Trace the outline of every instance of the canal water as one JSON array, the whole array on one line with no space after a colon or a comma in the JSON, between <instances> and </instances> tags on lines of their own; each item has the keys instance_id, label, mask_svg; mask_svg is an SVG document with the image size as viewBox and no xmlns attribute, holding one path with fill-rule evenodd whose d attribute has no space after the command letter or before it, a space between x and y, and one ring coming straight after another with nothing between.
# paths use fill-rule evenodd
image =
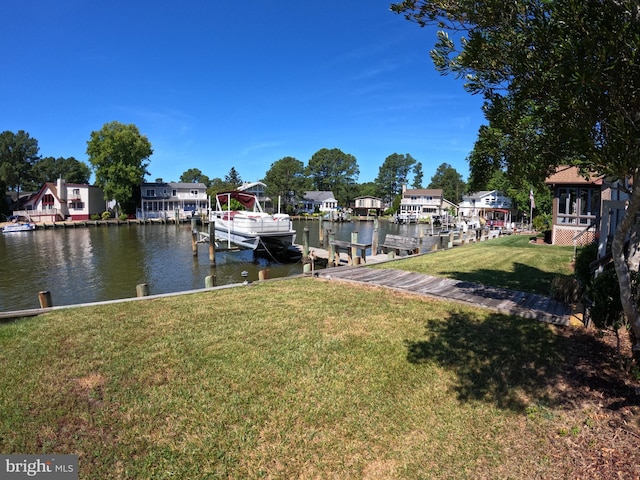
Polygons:
<instances>
[{"instance_id":1,"label":"canal water","mask_svg":"<svg viewBox=\"0 0 640 480\"><path fill-rule=\"evenodd\" d=\"M39 307L38 291L50 291L53 305L66 305L132 297L136 295L136 286L144 282L148 285L150 295L204 288L206 276L215 275L217 285L256 281L260 270L269 269L270 278L284 277L302 273L304 267L300 262L280 263L266 257L255 257L252 251L217 252L215 269L209 265L208 244L199 245L198 257L193 256L191 244L191 225L132 224L127 226L63 228L0 235L0 312ZM334 223L323 222L323 230L330 229L334 231L337 240L350 240L352 231L357 231L361 242L371 242L374 226L374 222L356 222ZM387 233L409 236L418 236L418 225L399 225L381 220L379 224L378 235L381 243ZM319 222L315 220L293 222L298 233L296 243L302 243L304 227L309 227L311 247L320 247ZM205 232L206 226L197 226ZM422 248L428 248L428 241Z\"/></svg>"}]
</instances>

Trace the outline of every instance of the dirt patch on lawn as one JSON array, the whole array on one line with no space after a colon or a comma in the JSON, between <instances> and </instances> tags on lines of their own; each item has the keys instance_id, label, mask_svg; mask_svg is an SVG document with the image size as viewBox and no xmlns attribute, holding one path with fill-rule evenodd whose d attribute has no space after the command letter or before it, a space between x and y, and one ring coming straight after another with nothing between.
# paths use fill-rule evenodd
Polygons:
<instances>
[{"instance_id":1,"label":"dirt patch on lawn","mask_svg":"<svg viewBox=\"0 0 640 480\"><path fill-rule=\"evenodd\" d=\"M559 396L560 406L557 411L557 428L549 433L549 442L552 448L549 454L551 462L557 465L566 478L579 479L640 479L640 396L635 389L639 384L635 378L621 367L616 352L616 342L614 334L604 335L595 330L578 327L570 327L557 330L567 341L566 361L561 383L553 386L554 394ZM625 334L623 351L631 353L631 347ZM629 365L630 357L624 357L623 362Z\"/></svg>"}]
</instances>

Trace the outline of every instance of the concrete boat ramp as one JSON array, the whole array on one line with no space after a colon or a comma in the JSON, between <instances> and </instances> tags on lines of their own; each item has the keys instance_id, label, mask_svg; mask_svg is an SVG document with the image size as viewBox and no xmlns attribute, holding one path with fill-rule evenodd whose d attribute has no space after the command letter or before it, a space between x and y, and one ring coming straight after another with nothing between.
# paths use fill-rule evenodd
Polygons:
<instances>
[{"instance_id":1,"label":"concrete boat ramp","mask_svg":"<svg viewBox=\"0 0 640 480\"><path fill-rule=\"evenodd\" d=\"M372 285L388 288L411 294L446 299L486 308L502 313L559 325L569 325L572 312L570 306L541 295L521 292L452 279L393 269L378 269L359 266L340 266L316 271L317 276L328 281L338 281Z\"/></svg>"}]
</instances>

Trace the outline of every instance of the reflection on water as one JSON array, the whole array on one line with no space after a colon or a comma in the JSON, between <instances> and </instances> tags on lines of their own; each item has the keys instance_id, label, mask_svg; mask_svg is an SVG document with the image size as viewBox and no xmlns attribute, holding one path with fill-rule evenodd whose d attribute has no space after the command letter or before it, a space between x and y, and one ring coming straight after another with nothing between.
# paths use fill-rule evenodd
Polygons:
<instances>
[{"instance_id":1,"label":"reflection on water","mask_svg":"<svg viewBox=\"0 0 640 480\"><path fill-rule=\"evenodd\" d=\"M194 257L191 248L191 225L153 225L114 226L48 230L0 235L0 312L38 307L38 291L50 290L54 305L65 305L131 297L136 295L136 284L148 283L150 295L203 288L206 275L215 275L218 286L245 281L242 272L247 271L247 280L256 281L260 270L269 269L270 277L275 278L302 273L302 263L281 264L267 258L255 258L252 251L228 252L216 252L216 268L209 267L208 245L199 245L199 256ZM337 240L350 240L352 231L358 231L360 242L370 242L374 229L373 222L325 223L323 229L333 229ZM296 221L297 241L302 244L304 226L309 228L310 247L319 247L319 221ZM381 220L378 233L381 242L386 233L411 236L417 234L416 225L395 225Z\"/></svg>"}]
</instances>

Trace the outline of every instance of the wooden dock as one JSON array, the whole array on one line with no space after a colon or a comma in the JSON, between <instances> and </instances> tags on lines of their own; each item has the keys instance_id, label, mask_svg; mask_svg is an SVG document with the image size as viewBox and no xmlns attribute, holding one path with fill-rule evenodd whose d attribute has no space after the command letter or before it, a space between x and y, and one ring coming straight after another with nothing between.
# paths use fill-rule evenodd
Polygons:
<instances>
[{"instance_id":1,"label":"wooden dock","mask_svg":"<svg viewBox=\"0 0 640 480\"><path fill-rule=\"evenodd\" d=\"M353 282L363 284L380 286L412 294L446 299L482 307L502 313L559 325L570 325L571 307L541 295L521 292L452 279L393 269L377 269L357 267L337 267L318 271L317 276L329 281Z\"/></svg>"}]
</instances>

